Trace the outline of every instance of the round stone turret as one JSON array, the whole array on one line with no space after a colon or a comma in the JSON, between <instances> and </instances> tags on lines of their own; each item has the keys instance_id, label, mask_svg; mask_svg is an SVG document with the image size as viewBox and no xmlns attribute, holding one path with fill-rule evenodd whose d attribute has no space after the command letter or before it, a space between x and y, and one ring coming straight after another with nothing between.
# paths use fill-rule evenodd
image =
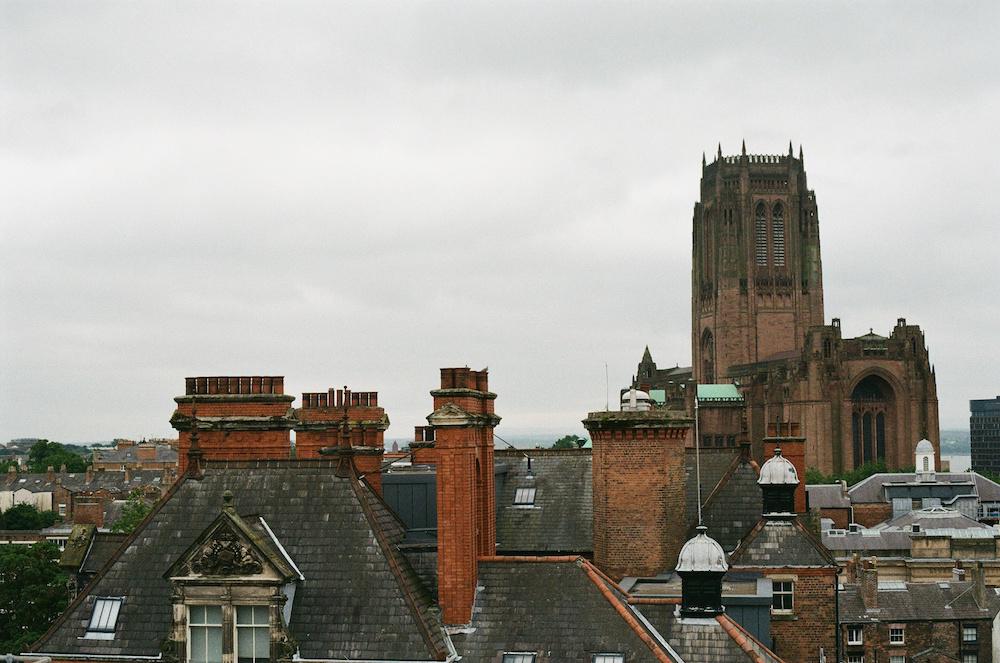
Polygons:
<instances>
[{"instance_id":1,"label":"round stone turret","mask_svg":"<svg viewBox=\"0 0 1000 663\"><path fill-rule=\"evenodd\" d=\"M722 578L729 569L725 553L720 544L707 535L707 527L702 525L697 528L697 535L685 543L679 555L676 570L682 581L682 592L681 615L687 617L710 617L722 613L721 588Z\"/></svg>"}]
</instances>

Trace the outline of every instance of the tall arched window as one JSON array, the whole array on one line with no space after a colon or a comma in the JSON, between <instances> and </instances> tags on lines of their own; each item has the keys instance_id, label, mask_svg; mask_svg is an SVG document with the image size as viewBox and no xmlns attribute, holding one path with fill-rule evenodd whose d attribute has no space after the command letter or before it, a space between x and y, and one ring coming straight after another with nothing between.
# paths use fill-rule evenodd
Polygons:
<instances>
[{"instance_id":1,"label":"tall arched window","mask_svg":"<svg viewBox=\"0 0 1000 663\"><path fill-rule=\"evenodd\" d=\"M768 257L768 247L766 209L765 204L761 202L756 206L755 213L755 256L757 265L767 265Z\"/></svg>"},{"instance_id":2,"label":"tall arched window","mask_svg":"<svg viewBox=\"0 0 1000 663\"><path fill-rule=\"evenodd\" d=\"M715 379L714 372L714 338L712 332L707 328L703 333L701 341L702 374L701 379L701 383L714 383Z\"/></svg>"},{"instance_id":3,"label":"tall arched window","mask_svg":"<svg viewBox=\"0 0 1000 663\"><path fill-rule=\"evenodd\" d=\"M784 266L785 262L785 228L783 212L783 208L780 202L776 203L772 211L772 248L773 264L777 266Z\"/></svg>"}]
</instances>

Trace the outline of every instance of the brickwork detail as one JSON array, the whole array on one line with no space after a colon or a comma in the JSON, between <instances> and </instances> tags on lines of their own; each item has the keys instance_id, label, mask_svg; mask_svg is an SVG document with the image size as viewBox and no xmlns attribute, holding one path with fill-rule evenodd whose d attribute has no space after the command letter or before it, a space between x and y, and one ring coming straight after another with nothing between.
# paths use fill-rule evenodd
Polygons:
<instances>
[{"instance_id":1,"label":"brickwork detail","mask_svg":"<svg viewBox=\"0 0 1000 663\"><path fill-rule=\"evenodd\" d=\"M415 434L415 460L436 463L436 483L438 546L438 594L443 620L446 624L464 624L470 622L476 586L478 558L496 555L496 536L493 429L500 420L494 413L495 394L488 391L488 371L473 371L467 368L441 368L441 388L431 391L435 410L427 417L429 427L417 427Z\"/></svg>"},{"instance_id":2,"label":"brickwork detail","mask_svg":"<svg viewBox=\"0 0 1000 663\"><path fill-rule=\"evenodd\" d=\"M592 459L594 562L601 570L616 579L628 576L652 576L674 568L680 550L687 538L684 450L692 421L659 410L646 412L591 412L583 422L591 436L593 446Z\"/></svg>"}]
</instances>

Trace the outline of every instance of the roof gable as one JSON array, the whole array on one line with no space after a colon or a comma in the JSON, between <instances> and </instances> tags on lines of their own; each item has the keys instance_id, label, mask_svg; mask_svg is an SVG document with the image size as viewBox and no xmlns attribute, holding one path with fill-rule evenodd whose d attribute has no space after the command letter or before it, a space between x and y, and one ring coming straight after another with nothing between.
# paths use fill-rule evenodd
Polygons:
<instances>
[{"instance_id":1,"label":"roof gable","mask_svg":"<svg viewBox=\"0 0 1000 663\"><path fill-rule=\"evenodd\" d=\"M447 655L443 630L434 618L411 569L382 530L381 524L393 520L380 512L379 502L366 496L371 491L354 477L336 477L336 460L208 462L202 479L184 478L121 547L85 591L71 605L33 650L59 654L110 656L156 656L171 626L171 581L163 575L219 522L219 507L227 490L232 491L236 504L265 521L306 579L299 581L288 622L289 633L298 642L302 658L441 660ZM97 596L124 596L114 640L86 640L82 638Z\"/></svg>"},{"instance_id":2,"label":"roof gable","mask_svg":"<svg viewBox=\"0 0 1000 663\"><path fill-rule=\"evenodd\" d=\"M730 556L731 567L770 568L835 567L836 562L830 553L815 536L810 533L798 518L762 518Z\"/></svg>"}]
</instances>

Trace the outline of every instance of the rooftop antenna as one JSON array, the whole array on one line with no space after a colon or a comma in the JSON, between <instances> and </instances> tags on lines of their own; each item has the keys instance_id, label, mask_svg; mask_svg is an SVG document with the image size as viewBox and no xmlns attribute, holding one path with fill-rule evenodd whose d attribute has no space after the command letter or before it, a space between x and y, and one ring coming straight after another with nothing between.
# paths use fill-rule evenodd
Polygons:
<instances>
[{"instance_id":1,"label":"rooftop antenna","mask_svg":"<svg viewBox=\"0 0 1000 663\"><path fill-rule=\"evenodd\" d=\"M531 463L532 459L524 450L517 447L504 439L498 435L494 431L493 436L498 439L512 449L519 452L526 458L527 462L528 476L532 476L532 468Z\"/></svg>"},{"instance_id":2,"label":"rooftop antenna","mask_svg":"<svg viewBox=\"0 0 1000 663\"><path fill-rule=\"evenodd\" d=\"M606 407L605 411L610 411L610 400L608 364L605 361L606 385Z\"/></svg>"}]
</instances>

